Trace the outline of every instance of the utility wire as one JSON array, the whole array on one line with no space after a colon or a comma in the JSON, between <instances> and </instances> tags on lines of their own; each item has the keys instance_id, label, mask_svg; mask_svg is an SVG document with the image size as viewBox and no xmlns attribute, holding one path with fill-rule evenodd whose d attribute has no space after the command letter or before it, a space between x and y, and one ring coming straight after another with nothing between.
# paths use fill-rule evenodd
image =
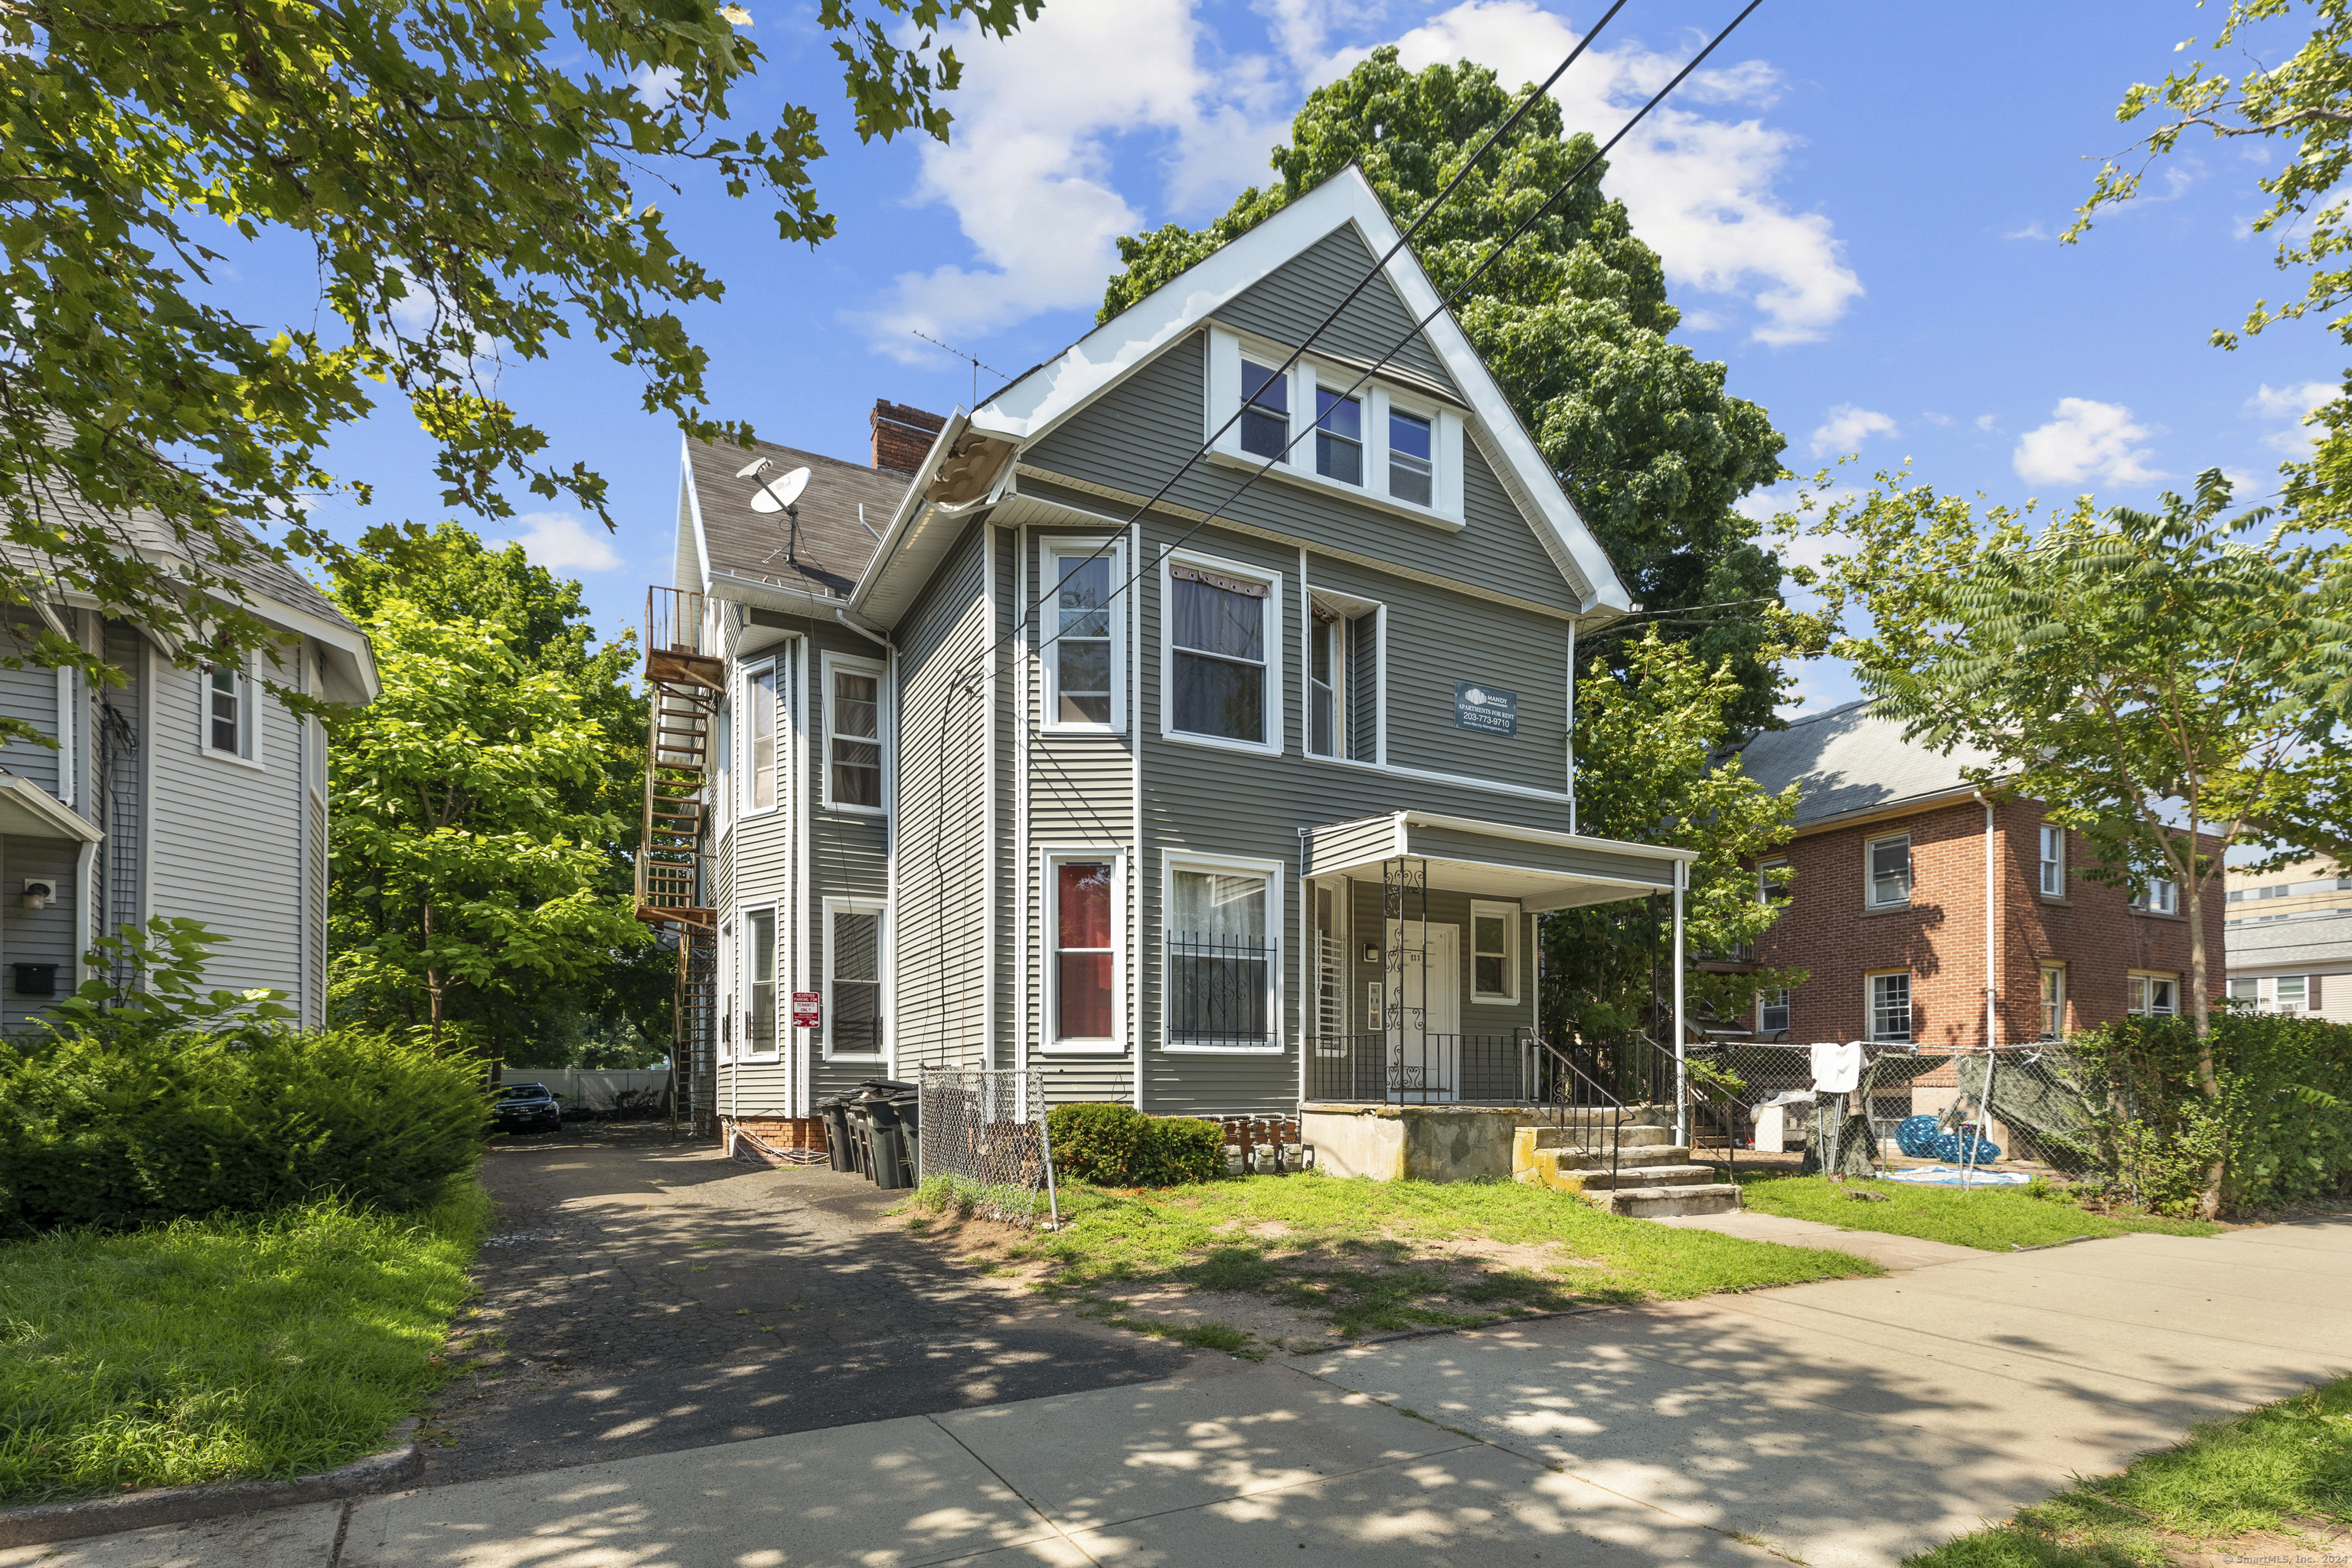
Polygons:
<instances>
[{"instance_id":1,"label":"utility wire","mask_svg":"<svg viewBox=\"0 0 2352 1568\"><path fill-rule=\"evenodd\" d=\"M1471 174L1488 150L1520 121L1580 56L1630 0L1617 0L1580 40L1547 79L1530 89L1505 121L1490 132L1454 174L1350 290L1287 356L1263 385L1288 374L1313 343L1336 322L1374 280L1384 274L1387 264L1406 248L1412 237L1421 230ZM1217 442L1241 418L1250 404L1246 395L1242 403L1130 517L1119 529L1123 531L1168 494L1188 471L1213 449ZM1022 614L1012 629L989 648L981 653L975 662L984 663L1006 644L1018 637L1031 623L1046 600L1042 593ZM1098 558L1111 546L1108 540L1075 563L1079 566ZM1393 349L1375 365L1383 364L1398 351ZM1123 584L1105 600L1105 605L1128 584ZM1400 349L1415 334L1410 334L1397 345ZM969 672L961 679L970 680Z\"/></svg>"},{"instance_id":2,"label":"utility wire","mask_svg":"<svg viewBox=\"0 0 2352 1568\"><path fill-rule=\"evenodd\" d=\"M1690 75L1760 5L1763 0L1750 0L1742 11L1605 142L1580 164L1558 188L1433 308L1412 325L1392 346L1359 376L1339 396L1342 400L1355 394L1421 333L1427 325L1442 314L1538 223L1560 201L1572 191L1587 171L1606 155ZM1278 454L1270 456L1229 492L1210 510L1173 542L1154 551L1151 567L1181 548L1202 529L1213 521L1276 465L1286 460L1292 448L1320 426L1318 422L1289 438ZM1140 505L1119 528L1123 533L1158 502L1198 458L1208 450L1249 406L1246 398L1236 411L1160 489ZM1139 583L1149 567L1140 565L1102 600L1104 605ZM1023 621L980 656L973 665L980 666L1017 636L1027 619L1025 615ZM1058 630L1038 643L1037 651L1041 653L1060 640L1063 634ZM1097 558L1111 545L1108 540L1077 563ZM980 670L969 667L958 684L968 685ZM1351 301L1370 279L1370 273L1348 298ZM1304 347L1286 361L1285 369L1297 362ZM1416 228L1434 209L1435 203L1415 222ZM1593 35L1589 32L1578 47L1580 52ZM1042 594L1032 608L1041 607L1045 601ZM1328 316L1323 325L1328 328L1332 318Z\"/></svg>"}]
</instances>

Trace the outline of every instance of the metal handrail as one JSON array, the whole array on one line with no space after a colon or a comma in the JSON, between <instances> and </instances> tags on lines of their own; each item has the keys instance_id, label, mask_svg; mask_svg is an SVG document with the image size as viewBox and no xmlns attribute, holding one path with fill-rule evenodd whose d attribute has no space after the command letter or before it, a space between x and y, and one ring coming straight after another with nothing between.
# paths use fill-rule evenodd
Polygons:
<instances>
[{"instance_id":1,"label":"metal handrail","mask_svg":"<svg viewBox=\"0 0 2352 1568\"><path fill-rule=\"evenodd\" d=\"M1529 1027L1524 1037L1536 1047L1551 1057L1557 1065L1583 1081L1615 1111L1610 1142L1612 1190L1615 1191L1619 1175L1622 1130L1627 1124L1630 1109L1609 1089L1577 1066L1572 1059ZM1554 1124L1556 1130L1565 1131L1565 1101L1554 1098Z\"/></svg>"}]
</instances>

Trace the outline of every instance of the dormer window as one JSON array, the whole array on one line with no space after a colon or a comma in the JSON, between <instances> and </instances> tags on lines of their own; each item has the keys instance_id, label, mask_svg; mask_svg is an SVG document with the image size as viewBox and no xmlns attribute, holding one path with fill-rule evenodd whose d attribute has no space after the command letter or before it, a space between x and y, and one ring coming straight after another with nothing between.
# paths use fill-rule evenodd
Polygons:
<instances>
[{"instance_id":1,"label":"dormer window","mask_svg":"<svg viewBox=\"0 0 2352 1568\"><path fill-rule=\"evenodd\" d=\"M1464 526L1465 414L1456 395L1407 366L1392 363L1371 369L1358 362L1300 353L1288 371L1280 371L1291 349L1213 325L1208 333L1207 429L1211 459L1265 472L1268 476L1452 531Z\"/></svg>"},{"instance_id":2,"label":"dormer window","mask_svg":"<svg viewBox=\"0 0 2352 1568\"><path fill-rule=\"evenodd\" d=\"M1317 396L1318 406L1316 470L1318 475L1351 485L1361 485L1363 470L1362 411L1360 400L1318 388Z\"/></svg>"}]
</instances>

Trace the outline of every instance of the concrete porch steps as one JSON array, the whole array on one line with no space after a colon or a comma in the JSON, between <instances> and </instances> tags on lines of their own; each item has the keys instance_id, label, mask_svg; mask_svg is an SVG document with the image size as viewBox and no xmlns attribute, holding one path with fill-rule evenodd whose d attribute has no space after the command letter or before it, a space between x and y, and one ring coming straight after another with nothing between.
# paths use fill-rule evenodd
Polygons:
<instances>
[{"instance_id":1,"label":"concrete porch steps","mask_svg":"<svg viewBox=\"0 0 2352 1568\"><path fill-rule=\"evenodd\" d=\"M1689 1147L1671 1144L1671 1130L1604 1110L1571 1112L1560 1124L1523 1124L1516 1130L1513 1143L1514 1178L1573 1194L1604 1210L1643 1218L1732 1212L1742 1206L1738 1185L1715 1181L1712 1168L1691 1162Z\"/></svg>"}]
</instances>

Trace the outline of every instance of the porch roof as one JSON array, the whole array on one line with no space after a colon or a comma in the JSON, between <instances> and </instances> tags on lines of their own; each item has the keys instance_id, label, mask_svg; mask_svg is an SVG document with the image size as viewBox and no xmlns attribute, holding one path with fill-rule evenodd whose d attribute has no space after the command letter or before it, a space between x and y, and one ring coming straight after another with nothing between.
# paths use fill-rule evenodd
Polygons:
<instances>
[{"instance_id":1,"label":"porch roof","mask_svg":"<svg viewBox=\"0 0 2352 1568\"><path fill-rule=\"evenodd\" d=\"M1315 877L1377 875L1381 863L1402 857L1425 862L1429 887L1518 901L1528 911L1542 911L1604 902L1673 889L1678 863L1696 859L1696 850L1617 841L1423 812L1403 811L1307 829L1307 876Z\"/></svg>"}]
</instances>

